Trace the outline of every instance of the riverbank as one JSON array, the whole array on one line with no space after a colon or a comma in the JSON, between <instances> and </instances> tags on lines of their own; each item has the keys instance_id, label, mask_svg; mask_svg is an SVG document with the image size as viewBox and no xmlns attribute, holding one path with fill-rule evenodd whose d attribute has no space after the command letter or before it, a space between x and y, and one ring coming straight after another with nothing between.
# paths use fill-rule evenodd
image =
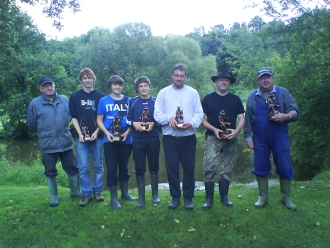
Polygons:
<instances>
[{"instance_id":1,"label":"riverbank","mask_svg":"<svg viewBox=\"0 0 330 248\"><path fill-rule=\"evenodd\" d=\"M152 205L150 191L146 192L147 201L145 207L139 210L135 206L136 202L121 201L122 209L116 211L109 208L109 192L103 192L106 198L105 202L99 202L93 201L85 207L78 207L79 199L70 199L69 194L69 188L59 187L60 205L54 209L49 207L49 194L47 186L0 185L1 194L0 203L0 247L304 247L329 247L330 243L328 236L330 230L329 203L328 193L330 188L329 173L323 173L312 181L304 182L293 182L292 198L297 207L297 211L290 211L278 202L281 198L278 185L274 185L269 191L269 204L260 209L253 207L259 191L255 188L240 184L235 184L230 188L229 199L236 205L231 208L220 205L218 192L215 192L213 208L205 212L201 207L205 199L205 195L202 191L195 193L194 201L196 206L193 211L186 211L182 204L174 211L167 208L170 198L168 190L160 190L161 205ZM137 190L130 190L132 195L137 195Z\"/></svg>"},{"instance_id":2,"label":"riverbank","mask_svg":"<svg viewBox=\"0 0 330 248\"><path fill-rule=\"evenodd\" d=\"M195 192L203 192L205 191L205 187L204 182L196 181L195 184ZM269 187L273 187L277 185L279 185L279 180L275 179L268 179ZM160 190L169 190L169 184L167 183L159 183L159 185L158 185ZM256 181L254 181L243 185L247 187L257 188L258 186ZM146 189L149 190L151 190L151 185L146 185ZM215 184L215 188L217 191L218 187L218 185L216 182ZM230 188L237 184L235 183L230 185ZM180 183L180 187L182 188L182 183ZM238 184L241 185L243 184Z\"/></svg>"}]
</instances>

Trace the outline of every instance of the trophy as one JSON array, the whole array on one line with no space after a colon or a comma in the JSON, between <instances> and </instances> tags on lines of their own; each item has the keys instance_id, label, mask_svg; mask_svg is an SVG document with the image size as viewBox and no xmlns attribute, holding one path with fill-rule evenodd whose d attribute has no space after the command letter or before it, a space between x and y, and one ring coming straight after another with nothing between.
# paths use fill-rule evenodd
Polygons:
<instances>
[{"instance_id":1,"label":"trophy","mask_svg":"<svg viewBox=\"0 0 330 248\"><path fill-rule=\"evenodd\" d=\"M84 141L90 141L91 139L87 125L84 123L82 123L81 127L80 127L82 135L83 135Z\"/></svg>"},{"instance_id":2,"label":"trophy","mask_svg":"<svg viewBox=\"0 0 330 248\"><path fill-rule=\"evenodd\" d=\"M143 130L144 131L145 131L149 129L149 123L148 125L150 113L148 107L149 106L144 106L143 112L142 113L142 117L141 115L140 119L142 123L141 125Z\"/></svg>"},{"instance_id":3,"label":"trophy","mask_svg":"<svg viewBox=\"0 0 330 248\"><path fill-rule=\"evenodd\" d=\"M177 123L177 127L183 127L183 122L184 124L183 117L183 112L178 105L176 112L176 114L175 119Z\"/></svg>"},{"instance_id":4,"label":"trophy","mask_svg":"<svg viewBox=\"0 0 330 248\"><path fill-rule=\"evenodd\" d=\"M226 114L224 110L221 110L219 115L220 129L223 132L219 132L219 136L222 138L226 138L227 135L231 133L231 131L227 129L230 127L230 123L228 121L228 116L227 118Z\"/></svg>"},{"instance_id":5,"label":"trophy","mask_svg":"<svg viewBox=\"0 0 330 248\"><path fill-rule=\"evenodd\" d=\"M122 137L119 131L121 126L121 120L119 116L120 115L116 115L115 114L114 119L110 128L113 132L113 141L121 141L122 139Z\"/></svg>"},{"instance_id":6,"label":"trophy","mask_svg":"<svg viewBox=\"0 0 330 248\"><path fill-rule=\"evenodd\" d=\"M268 106L271 110L271 111L269 115L269 120L273 120L273 117L280 112L278 110L279 106L277 102L276 103L276 98L273 93L271 93L267 100L267 102L269 106Z\"/></svg>"}]
</instances>

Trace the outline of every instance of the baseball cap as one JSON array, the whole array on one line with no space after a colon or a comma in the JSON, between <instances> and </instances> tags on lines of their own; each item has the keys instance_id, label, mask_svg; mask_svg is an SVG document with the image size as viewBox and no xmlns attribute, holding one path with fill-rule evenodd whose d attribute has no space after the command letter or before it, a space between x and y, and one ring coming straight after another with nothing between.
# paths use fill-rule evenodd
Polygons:
<instances>
[{"instance_id":1,"label":"baseball cap","mask_svg":"<svg viewBox=\"0 0 330 248\"><path fill-rule=\"evenodd\" d=\"M257 78L259 78L264 75L266 74L269 75L273 76L273 73L271 69L264 67L265 68L260 68L257 73Z\"/></svg>"},{"instance_id":2,"label":"baseball cap","mask_svg":"<svg viewBox=\"0 0 330 248\"><path fill-rule=\"evenodd\" d=\"M54 83L54 81L48 76L44 76L40 79L39 84L39 86L41 86L45 84L46 83Z\"/></svg>"}]
</instances>

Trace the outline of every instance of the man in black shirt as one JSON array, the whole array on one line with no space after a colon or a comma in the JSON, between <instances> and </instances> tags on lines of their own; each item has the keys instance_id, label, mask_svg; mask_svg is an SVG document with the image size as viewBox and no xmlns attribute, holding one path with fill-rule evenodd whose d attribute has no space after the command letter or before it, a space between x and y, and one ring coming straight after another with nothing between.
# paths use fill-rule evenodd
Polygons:
<instances>
[{"instance_id":1,"label":"man in black shirt","mask_svg":"<svg viewBox=\"0 0 330 248\"><path fill-rule=\"evenodd\" d=\"M207 209L211 208L213 204L214 186L214 176L216 175L218 166L220 165L220 177L218 181L221 201L225 206L234 206L228 199L228 191L233 167L236 161L236 154L237 150L236 146L237 142L237 136L243 127L244 125L244 107L239 97L229 92L228 89L231 84L235 82L235 78L231 74L226 71L220 71L216 76L212 76L211 79L215 84L217 90L205 96L202 101L203 112L207 119L203 119L202 125L207 129L206 134L206 143L203 163L206 197L206 202L202 207L203 209ZM222 123L224 119L227 123ZM237 118L239 123L236 125Z\"/></svg>"}]
</instances>

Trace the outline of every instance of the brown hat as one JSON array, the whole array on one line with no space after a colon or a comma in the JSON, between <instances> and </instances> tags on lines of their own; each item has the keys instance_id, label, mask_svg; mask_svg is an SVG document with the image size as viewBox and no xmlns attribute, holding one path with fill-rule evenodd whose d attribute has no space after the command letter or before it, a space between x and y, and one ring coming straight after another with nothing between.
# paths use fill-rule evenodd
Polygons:
<instances>
[{"instance_id":1,"label":"brown hat","mask_svg":"<svg viewBox=\"0 0 330 248\"><path fill-rule=\"evenodd\" d=\"M216 76L212 76L211 79L214 83L216 79L221 78L229 78L231 82L232 85L236 80L232 75L232 74L227 71L219 71L217 75Z\"/></svg>"}]
</instances>

